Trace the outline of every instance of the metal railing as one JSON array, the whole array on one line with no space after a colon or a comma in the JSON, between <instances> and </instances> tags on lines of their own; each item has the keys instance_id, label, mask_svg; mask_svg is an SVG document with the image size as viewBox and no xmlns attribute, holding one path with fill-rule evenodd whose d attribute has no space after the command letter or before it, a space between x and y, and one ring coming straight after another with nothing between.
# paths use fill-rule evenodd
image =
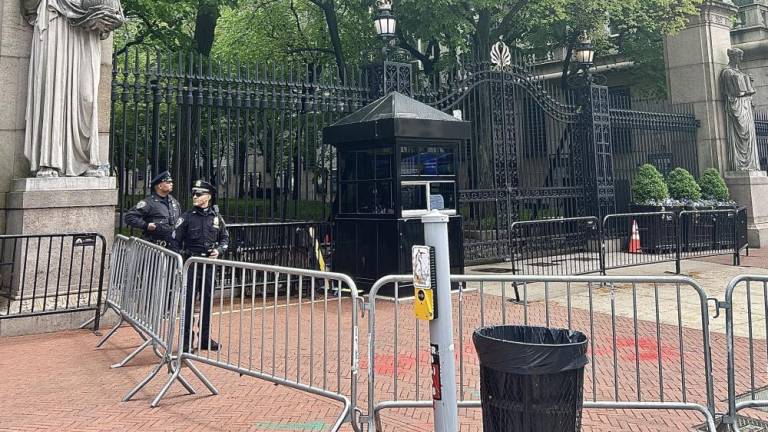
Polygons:
<instances>
[{"instance_id":1,"label":"metal railing","mask_svg":"<svg viewBox=\"0 0 768 432\"><path fill-rule=\"evenodd\" d=\"M102 235L94 233L74 233L68 234L10 235L0 235L0 320L54 314L88 311L94 311L94 318L88 322L94 322L94 329L98 328L101 312L103 279L106 251L106 241Z\"/></svg>"},{"instance_id":2,"label":"metal railing","mask_svg":"<svg viewBox=\"0 0 768 432\"><path fill-rule=\"evenodd\" d=\"M185 346L176 359L172 375L155 400L159 401L164 396L173 380L179 378L182 364L190 365L197 362L261 379L331 399L344 405L331 429L335 431L344 423L351 422L357 428L355 420L359 363L358 340L358 311L360 299L355 283L346 275L324 272L194 257L185 262L186 288L182 303L187 312L183 313L179 328L184 329L186 320L194 319L191 314L197 295L201 311L196 320L201 333L193 336L193 323L188 324L189 330L177 333L177 346ZM206 308L210 319L207 337L204 333Z\"/></svg>"},{"instance_id":3,"label":"metal railing","mask_svg":"<svg viewBox=\"0 0 768 432\"><path fill-rule=\"evenodd\" d=\"M513 272L523 274L547 274L558 275L579 274L597 272L601 270L600 261L601 248L600 243L600 224L598 219L594 217L571 218L516 222L511 225L511 256Z\"/></svg>"},{"instance_id":4,"label":"metal railing","mask_svg":"<svg viewBox=\"0 0 768 432\"><path fill-rule=\"evenodd\" d=\"M479 367L471 340L471 331L480 326L512 323L551 326L580 330L588 335L590 364L585 369L585 408L686 410L699 412L705 419L709 431L714 432L715 404L712 377L707 296L696 282L686 277L526 276L452 276L451 280L461 286L453 313L458 336L456 340L459 407L480 407L477 375L471 372ZM429 370L427 325L415 319L408 308L400 305L405 299L396 299L392 314L382 317L376 307L378 289L393 283L398 298L399 284L413 280L411 275L393 275L378 280L370 292L368 391L370 430L382 430L380 411L393 408L426 408L432 406L429 376L420 372ZM515 285L522 288L523 302L517 304L509 303L509 294ZM654 304L652 317L640 316L638 304ZM377 371L386 371L392 377L391 382L377 385ZM386 339L376 336L387 327Z\"/></svg>"},{"instance_id":5,"label":"metal railing","mask_svg":"<svg viewBox=\"0 0 768 432\"><path fill-rule=\"evenodd\" d=\"M740 275L731 280L726 288L725 301L718 303L719 308L725 309L726 319L726 327L728 390L728 411L723 417L723 424L729 425L723 431L736 431L737 413L742 409L768 407L768 383L764 371L768 370L768 325L765 320L768 315L768 275ZM737 352L746 353L745 358L739 356ZM737 374L741 379L737 382Z\"/></svg>"},{"instance_id":6,"label":"metal railing","mask_svg":"<svg viewBox=\"0 0 768 432\"><path fill-rule=\"evenodd\" d=\"M517 274L544 275L574 275L600 272L605 274L606 270L642 265L675 261L677 274L681 272L681 262L686 259L732 254L734 266L739 264L741 251L747 248L747 209L734 209L685 211L677 213L667 211L615 214L607 215L600 224L595 218L587 217L519 222L512 224L512 271ZM638 238L633 240L633 232L636 226Z\"/></svg>"},{"instance_id":7,"label":"metal railing","mask_svg":"<svg viewBox=\"0 0 768 432\"><path fill-rule=\"evenodd\" d=\"M230 247L224 257L229 260L277 266L324 270L330 261L333 227L331 223L299 222L285 222L283 223L234 224L227 226L230 236Z\"/></svg>"},{"instance_id":8,"label":"metal railing","mask_svg":"<svg viewBox=\"0 0 768 432\"><path fill-rule=\"evenodd\" d=\"M126 322L143 338L145 342L114 367L121 367L150 345L161 360L151 373L124 396L123 401L128 401L158 374L163 367L167 367L170 374L181 383L190 394L196 393L191 385L182 377L177 374L173 376L174 368L173 358L177 316L179 316L180 302L182 260L180 255L151 243L135 238L116 237L110 271L110 288L106 305L119 315L119 322L97 343L98 348L115 333L122 323ZM195 367L190 365L191 369L215 394L215 390ZM157 406L159 397L152 401L151 406Z\"/></svg>"}]
</instances>

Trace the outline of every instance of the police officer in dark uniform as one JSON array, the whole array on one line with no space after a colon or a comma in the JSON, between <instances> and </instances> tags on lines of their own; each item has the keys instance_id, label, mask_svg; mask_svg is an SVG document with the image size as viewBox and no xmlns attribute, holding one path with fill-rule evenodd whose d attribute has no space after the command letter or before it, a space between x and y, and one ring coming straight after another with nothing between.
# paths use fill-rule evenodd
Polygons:
<instances>
[{"instance_id":1,"label":"police officer in dark uniform","mask_svg":"<svg viewBox=\"0 0 768 432\"><path fill-rule=\"evenodd\" d=\"M223 255L229 246L229 235L224 221L219 214L217 206L213 205L216 191L212 185L202 180L196 180L193 186L193 208L184 213L178 220L172 235L175 243L174 247L181 251L185 257L194 256L198 257L217 258ZM200 334L199 347L216 352L219 348L219 344L210 337L210 320L213 291L212 279L214 270L213 264L190 266L187 278L187 284L183 350L188 353L191 343L193 348L197 346L192 337L192 314L195 297L201 296L201 308L199 328Z\"/></svg>"},{"instance_id":2,"label":"police officer in dark uniform","mask_svg":"<svg viewBox=\"0 0 768 432\"><path fill-rule=\"evenodd\" d=\"M164 247L172 248L172 237L173 229L181 213L181 207L178 202L171 194L173 190L173 180L169 171L164 171L151 180L152 193L129 210L125 216L125 220L128 226L142 231L142 237L146 240Z\"/></svg>"}]
</instances>

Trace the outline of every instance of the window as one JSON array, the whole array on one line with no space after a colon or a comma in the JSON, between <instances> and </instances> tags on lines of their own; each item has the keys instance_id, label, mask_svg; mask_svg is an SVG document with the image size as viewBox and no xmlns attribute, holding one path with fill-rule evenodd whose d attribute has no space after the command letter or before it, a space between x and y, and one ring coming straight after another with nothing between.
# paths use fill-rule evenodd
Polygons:
<instances>
[{"instance_id":1,"label":"window","mask_svg":"<svg viewBox=\"0 0 768 432\"><path fill-rule=\"evenodd\" d=\"M401 175L406 176L440 176L455 175L454 153L452 148L444 147L421 147L403 146L401 150Z\"/></svg>"},{"instance_id":2,"label":"window","mask_svg":"<svg viewBox=\"0 0 768 432\"><path fill-rule=\"evenodd\" d=\"M393 158L393 150L389 148L380 148L378 149L363 149L344 152L340 158L341 177L340 182L340 212L356 214L394 214L394 204L392 198Z\"/></svg>"},{"instance_id":3,"label":"window","mask_svg":"<svg viewBox=\"0 0 768 432\"><path fill-rule=\"evenodd\" d=\"M420 181L408 181L402 183L401 190L401 204L402 216L419 216L424 214L431 210L438 210L445 214L456 214L456 197L455 182L451 181L432 182Z\"/></svg>"}]
</instances>

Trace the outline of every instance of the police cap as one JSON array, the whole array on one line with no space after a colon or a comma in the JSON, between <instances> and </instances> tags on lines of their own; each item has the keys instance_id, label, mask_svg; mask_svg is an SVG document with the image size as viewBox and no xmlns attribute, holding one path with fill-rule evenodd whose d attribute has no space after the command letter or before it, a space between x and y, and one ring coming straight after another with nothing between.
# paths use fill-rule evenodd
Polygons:
<instances>
[{"instance_id":1,"label":"police cap","mask_svg":"<svg viewBox=\"0 0 768 432\"><path fill-rule=\"evenodd\" d=\"M171 175L169 171L166 170L154 177L151 181L151 187L154 187L163 182L172 182L173 180Z\"/></svg>"},{"instance_id":2,"label":"police cap","mask_svg":"<svg viewBox=\"0 0 768 432\"><path fill-rule=\"evenodd\" d=\"M215 187L209 183L203 180L197 180L193 183L192 192L198 192L207 193L215 196L216 191Z\"/></svg>"}]
</instances>

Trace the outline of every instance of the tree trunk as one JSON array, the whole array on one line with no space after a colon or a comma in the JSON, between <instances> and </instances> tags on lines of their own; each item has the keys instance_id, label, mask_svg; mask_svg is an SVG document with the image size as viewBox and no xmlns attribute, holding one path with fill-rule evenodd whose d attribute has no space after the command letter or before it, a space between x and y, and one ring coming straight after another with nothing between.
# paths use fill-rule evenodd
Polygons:
<instances>
[{"instance_id":1,"label":"tree trunk","mask_svg":"<svg viewBox=\"0 0 768 432\"><path fill-rule=\"evenodd\" d=\"M345 75L346 71L346 65L341 41L339 33L338 18L336 12L334 0L326 0L321 6L323 10L332 46L340 80L344 83L346 79Z\"/></svg>"},{"instance_id":2,"label":"tree trunk","mask_svg":"<svg viewBox=\"0 0 768 432\"><path fill-rule=\"evenodd\" d=\"M486 59L490 52L491 40L490 42L491 28L491 16L489 10L480 10L478 13L478 18L476 26L474 58L477 60L481 60Z\"/></svg>"},{"instance_id":3,"label":"tree trunk","mask_svg":"<svg viewBox=\"0 0 768 432\"><path fill-rule=\"evenodd\" d=\"M196 16L194 35L194 41L197 52L207 57L209 56L213 45L217 21L220 15L218 0L201 0L199 4Z\"/></svg>"}]
</instances>

